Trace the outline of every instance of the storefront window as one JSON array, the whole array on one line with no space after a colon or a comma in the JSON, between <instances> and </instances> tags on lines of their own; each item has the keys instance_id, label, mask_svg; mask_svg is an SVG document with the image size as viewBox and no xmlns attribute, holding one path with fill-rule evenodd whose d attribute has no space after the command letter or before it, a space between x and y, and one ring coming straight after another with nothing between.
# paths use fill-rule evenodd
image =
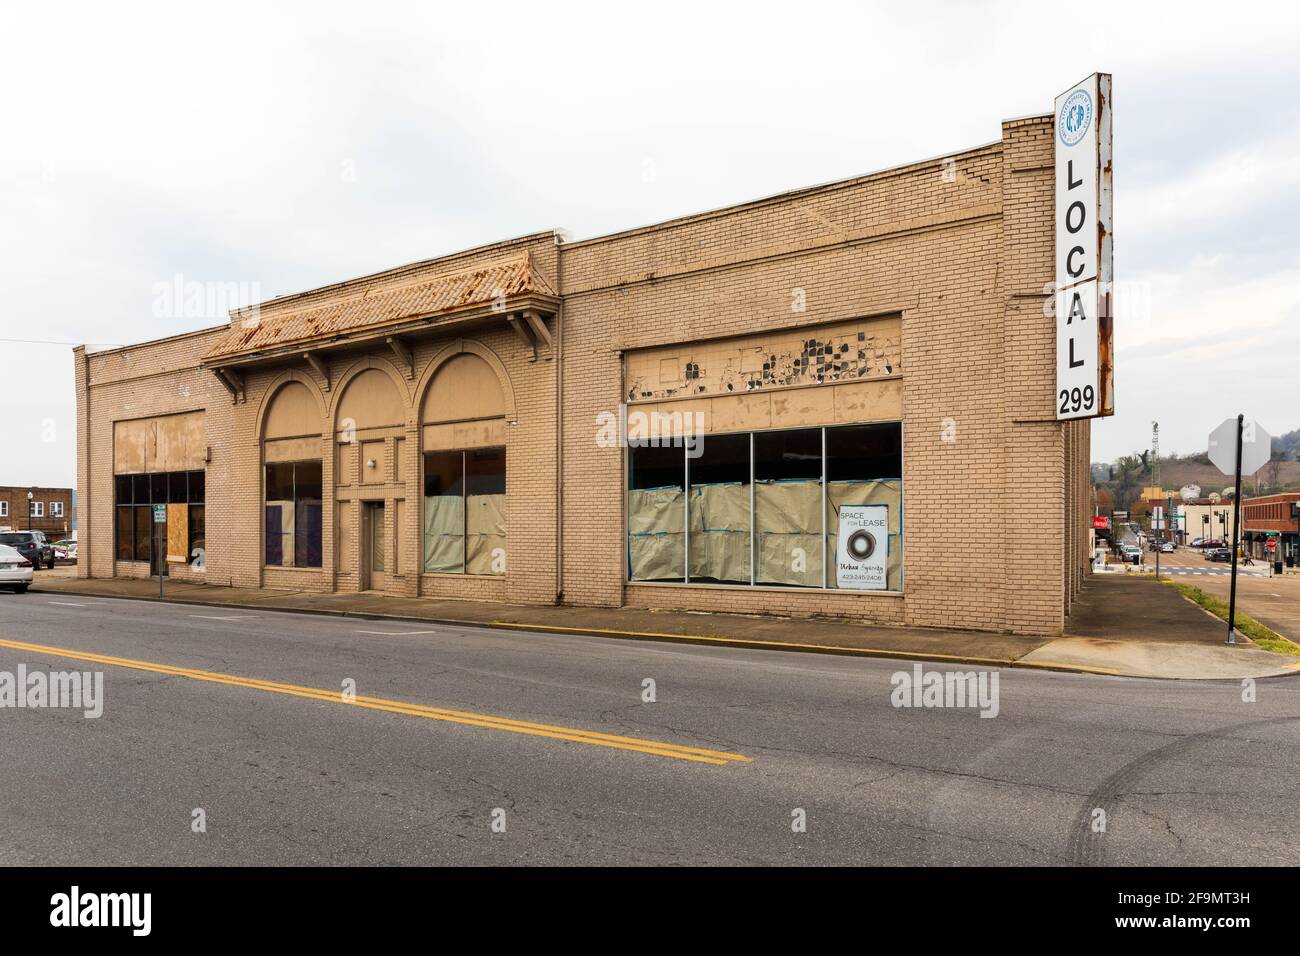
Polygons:
<instances>
[{"instance_id":1,"label":"storefront window","mask_svg":"<svg viewBox=\"0 0 1300 956\"><path fill-rule=\"evenodd\" d=\"M138 505L133 507L134 519L134 551L127 560L144 561L152 561L152 546L156 536L152 526L152 508L148 505Z\"/></svg>"},{"instance_id":2,"label":"storefront window","mask_svg":"<svg viewBox=\"0 0 1300 956\"><path fill-rule=\"evenodd\" d=\"M750 434L714 435L701 442L699 457L688 459L690 534L688 552L690 581L750 584L751 533L750 470Z\"/></svg>"},{"instance_id":3,"label":"storefront window","mask_svg":"<svg viewBox=\"0 0 1300 956\"><path fill-rule=\"evenodd\" d=\"M826 429L828 555L838 554L840 526L844 508L869 508L874 512L884 509L888 537L884 559L887 590L902 590L901 505L902 469L901 427L895 424L854 426ZM826 584L831 588L854 585L839 583L837 575L831 574Z\"/></svg>"},{"instance_id":4,"label":"storefront window","mask_svg":"<svg viewBox=\"0 0 1300 956\"><path fill-rule=\"evenodd\" d=\"M504 448L425 453L424 496L424 572L429 573L462 573L503 576L507 570L507 539L505 519L506 482L506 461Z\"/></svg>"},{"instance_id":5,"label":"storefront window","mask_svg":"<svg viewBox=\"0 0 1300 956\"><path fill-rule=\"evenodd\" d=\"M160 538L166 540L166 522L154 523L152 505L158 504L187 506L187 512L180 515L178 521L188 520L191 551L194 545L194 514L204 512L205 479L203 471L116 475L114 481L114 554L117 561L151 561L154 542Z\"/></svg>"},{"instance_id":6,"label":"storefront window","mask_svg":"<svg viewBox=\"0 0 1300 956\"><path fill-rule=\"evenodd\" d=\"M188 555L191 564L201 570L206 564L205 505L200 504L195 505L191 504L189 508L189 532Z\"/></svg>"},{"instance_id":7,"label":"storefront window","mask_svg":"<svg viewBox=\"0 0 1300 956\"><path fill-rule=\"evenodd\" d=\"M115 509L115 561L128 561L133 560L134 550L134 525L133 508L129 505L124 506L118 505Z\"/></svg>"},{"instance_id":8,"label":"storefront window","mask_svg":"<svg viewBox=\"0 0 1300 956\"><path fill-rule=\"evenodd\" d=\"M462 452L437 452L425 454L425 468L424 571L432 573L462 573L464 569L464 461Z\"/></svg>"},{"instance_id":9,"label":"storefront window","mask_svg":"<svg viewBox=\"0 0 1300 956\"><path fill-rule=\"evenodd\" d=\"M821 587L824 581L823 526L821 515L822 483L822 429L814 428L754 433L754 454L757 569L755 583L811 587Z\"/></svg>"},{"instance_id":10,"label":"storefront window","mask_svg":"<svg viewBox=\"0 0 1300 956\"><path fill-rule=\"evenodd\" d=\"M686 449L682 447L634 446L629 449L629 579L635 581L683 581L685 577L685 511Z\"/></svg>"},{"instance_id":11,"label":"storefront window","mask_svg":"<svg viewBox=\"0 0 1300 956\"><path fill-rule=\"evenodd\" d=\"M628 564L630 581L744 584L887 590L903 588L901 423L884 423L704 436L694 458L682 447L633 446L629 449ZM855 547L856 561L872 563L871 572L839 568L836 557L842 521L855 532L868 527L872 534L845 536Z\"/></svg>"},{"instance_id":12,"label":"storefront window","mask_svg":"<svg viewBox=\"0 0 1300 956\"><path fill-rule=\"evenodd\" d=\"M321 568L322 514L322 469L320 461L270 463L266 465L265 492L265 565L270 566Z\"/></svg>"}]
</instances>

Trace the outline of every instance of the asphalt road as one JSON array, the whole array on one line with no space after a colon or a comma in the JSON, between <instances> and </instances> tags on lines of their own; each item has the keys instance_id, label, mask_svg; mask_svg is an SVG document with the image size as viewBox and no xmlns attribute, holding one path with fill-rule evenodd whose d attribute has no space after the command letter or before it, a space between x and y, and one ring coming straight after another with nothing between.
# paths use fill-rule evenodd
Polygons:
<instances>
[{"instance_id":1,"label":"asphalt road","mask_svg":"<svg viewBox=\"0 0 1300 956\"><path fill-rule=\"evenodd\" d=\"M895 708L890 677L912 663L406 624L33 594L0 594L0 672L88 670L104 674L104 711L97 720L66 709L0 709L0 864L1089 864L1299 864L1292 813L1300 801L1300 680L1259 681L1255 703L1244 703L1237 683L1179 683L1012 670L1000 672L998 716L989 719L970 708ZM345 682L354 680L360 705L341 701ZM203 810L207 832L192 832L195 809ZM1104 834L1091 830L1097 808L1106 812ZM655 702L642 701L645 679L654 680ZM70 657L13 643L64 649ZM802 810L807 830L791 827Z\"/></svg>"}]
</instances>

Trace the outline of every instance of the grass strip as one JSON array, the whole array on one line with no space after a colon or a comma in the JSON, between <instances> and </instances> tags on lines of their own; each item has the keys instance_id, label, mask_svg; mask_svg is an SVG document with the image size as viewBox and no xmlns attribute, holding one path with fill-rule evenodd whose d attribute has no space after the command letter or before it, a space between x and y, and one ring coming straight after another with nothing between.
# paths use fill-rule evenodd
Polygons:
<instances>
[{"instance_id":1,"label":"grass strip","mask_svg":"<svg viewBox=\"0 0 1300 956\"><path fill-rule=\"evenodd\" d=\"M1286 638L1249 616L1238 611L1235 617L1235 628L1262 649L1275 653L1300 657L1300 645ZM1165 579L1161 583L1174 588L1190 600L1226 622L1228 615L1228 606L1227 602L1194 586Z\"/></svg>"}]
</instances>

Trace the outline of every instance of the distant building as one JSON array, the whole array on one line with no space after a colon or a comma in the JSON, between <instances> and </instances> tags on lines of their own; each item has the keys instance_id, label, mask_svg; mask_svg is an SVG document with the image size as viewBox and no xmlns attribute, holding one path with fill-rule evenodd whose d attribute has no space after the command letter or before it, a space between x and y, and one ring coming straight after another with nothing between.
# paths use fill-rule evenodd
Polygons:
<instances>
[{"instance_id":1,"label":"distant building","mask_svg":"<svg viewBox=\"0 0 1300 956\"><path fill-rule=\"evenodd\" d=\"M62 538L75 527L74 490L67 488L0 486L0 528L9 528L15 530L40 530L51 540Z\"/></svg>"},{"instance_id":2,"label":"distant building","mask_svg":"<svg viewBox=\"0 0 1300 956\"><path fill-rule=\"evenodd\" d=\"M1213 500L1209 498L1199 498L1185 502L1179 493L1152 487L1143 490L1143 499L1152 512L1152 529L1158 533L1166 528L1159 523L1156 515L1168 510L1170 497L1173 502L1172 521L1167 527L1174 532L1175 541L1186 544L1197 538L1228 541L1233 531L1233 505L1231 500Z\"/></svg>"},{"instance_id":3,"label":"distant building","mask_svg":"<svg viewBox=\"0 0 1300 956\"><path fill-rule=\"evenodd\" d=\"M1233 504L1231 500L1212 501L1208 498L1202 498L1181 504L1183 518L1180 523L1180 530L1187 542L1199 537L1228 541L1232 534L1234 525ZM1180 507L1176 498L1175 509Z\"/></svg>"}]
</instances>

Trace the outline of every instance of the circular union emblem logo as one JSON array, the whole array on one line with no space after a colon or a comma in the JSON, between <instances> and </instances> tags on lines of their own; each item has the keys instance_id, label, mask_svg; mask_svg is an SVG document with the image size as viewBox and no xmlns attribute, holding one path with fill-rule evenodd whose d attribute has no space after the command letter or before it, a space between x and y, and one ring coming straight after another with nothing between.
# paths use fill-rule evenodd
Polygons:
<instances>
[{"instance_id":1,"label":"circular union emblem logo","mask_svg":"<svg viewBox=\"0 0 1300 956\"><path fill-rule=\"evenodd\" d=\"M863 529L859 529L851 534L847 542L847 549L851 557L860 561L867 559L874 553L876 542L874 536L869 532Z\"/></svg>"},{"instance_id":2,"label":"circular union emblem logo","mask_svg":"<svg viewBox=\"0 0 1300 956\"><path fill-rule=\"evenodd\" d=\"M1092 103L1089 93L1082 88L1070 94L1063 105L1058 118L1058 129L1061 142L1067 146L1073 146L1080 142L1089 128L1092 116Z\"/></svg>"}]
</instances>

